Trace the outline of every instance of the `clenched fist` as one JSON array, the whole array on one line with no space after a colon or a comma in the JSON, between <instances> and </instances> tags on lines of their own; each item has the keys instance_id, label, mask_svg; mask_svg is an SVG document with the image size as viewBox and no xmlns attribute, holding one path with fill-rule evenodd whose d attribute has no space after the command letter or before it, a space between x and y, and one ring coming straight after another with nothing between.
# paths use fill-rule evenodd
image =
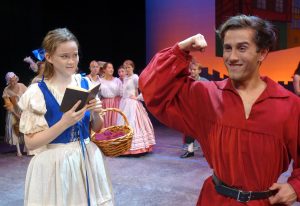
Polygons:
<instances>
[{"instance_id":1,"label":"clenched fist","mask_svg":"<svg viewBox=\"0 0 300 206\"><path fill-rule=\"evenodd\" d=\"M203 52L207 46L207 43L203 35L199 34L197 34L184 40L179 43L178 45L181 50L189 52L192 51L199 51Z\"/></svg>"}]
</instances>

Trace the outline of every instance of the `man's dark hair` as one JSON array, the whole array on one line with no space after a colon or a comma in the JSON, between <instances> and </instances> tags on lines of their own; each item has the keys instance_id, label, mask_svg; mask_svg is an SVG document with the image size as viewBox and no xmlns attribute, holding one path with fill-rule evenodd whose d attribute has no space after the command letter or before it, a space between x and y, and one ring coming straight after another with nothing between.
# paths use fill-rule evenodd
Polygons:
<instances>
[{"instance_id":1,"label":"man's dark hair","mask_svg":"<svg viewBox=\"0 0 300 206\"><path fill-rule=\"evenodd\" d=\"M254 42L255 42L257 46L259 51L262 49L267 49L271 50L275 48L277 37L274 26L268 21L262 19L256 16L238 15L236 16L230 17L227 21L220 26L218 31L217 32L223 43L224 41L224 37L226 32L229 30L248 28L253 29L256 33L254 38Z\"/></svg>"}]
</instances>

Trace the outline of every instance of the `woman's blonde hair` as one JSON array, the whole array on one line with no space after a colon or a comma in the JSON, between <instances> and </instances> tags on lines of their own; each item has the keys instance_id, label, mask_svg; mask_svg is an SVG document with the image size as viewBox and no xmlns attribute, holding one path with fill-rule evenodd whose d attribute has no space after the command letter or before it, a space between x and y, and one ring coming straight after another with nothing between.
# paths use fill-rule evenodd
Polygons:
<instances>
[{"instance_id":1,"label":"woman's blonde hair","mask_svg":"<svg viewBox=\"0 0 300 206\"><path fill-rule=\"evenodd\" d=\"M60 44L68 41L72 41L76 42L76 43L79 48L79 43L77 39L74 34L70 32L67 28L58 28L48 32L44 39L42 43L42 47L45 49L45 53L48 53L49 55L53 55L57 48ZM42 74L46 79L50 79L53 75L54 74L53 65L45 59L45 62L43 66L43 70L39 73L40 77Z\"/></svg>"},{"instance_id":2,"label":"woman's blonde hair","mask_svg":"<svg viewBox=\"0 0 300 206\"><path fill-rule=\"evenodd\" d=\"M95 65L99 66L99 70L100 69L100 65L99 64L96 60L92 60L90 63L89 67L90 69Z\"/></svg>"}]
</instances>

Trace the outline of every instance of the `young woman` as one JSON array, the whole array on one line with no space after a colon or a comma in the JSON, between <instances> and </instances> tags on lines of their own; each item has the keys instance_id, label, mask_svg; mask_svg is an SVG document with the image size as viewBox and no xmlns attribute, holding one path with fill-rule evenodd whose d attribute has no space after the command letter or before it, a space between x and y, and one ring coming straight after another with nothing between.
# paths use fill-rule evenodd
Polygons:
<instances>
[{"instance_id":1,"label":"young woman","mask_svg":"<svg viewBox=\"0 0 300 206\"><path fill-rule=\"evenodd\" d=\"M143 100L142 95L138 93L138 75L133 73L135 65L132 60L126 60L123 64L126 70L127 76L124 78L122 96L120 104L120 109L124 112L128 119L130 126L134 129L134 134L131 147L128 151L124 153L124 155L133 154L140 154L144 153L151 152L153 148L152 148L155 143L155 139L153 127L151 122L145 109L143 105L139 100ZM122 125L124 124L124 120L119 116L117 124Z\"/></svg>"},{"instance_id":2,"label":"young woman","mask_svg":"<svg viewBox=\"0 0 300 206\"><path fill-rule=\"evenodd\" d=\"M90 72L91 73L87 75L86 78L91 84L91 85L95 85L100 83L100 78L98 74L100 69L100 67L97 61L94 60L90 62L90 68L89 66Z\"/></svg>"},{"instance_id":3,"label":"young woman","mask_svg":"<svg viewBox=\"0 0 300 206\"><path fill-rule=\"evenodd\" d=\"M21 157L22 153L20 148L20 144L23 144L24 140L23 138L23 134L19 132L19 121L21 113L21 111L17 104L20 98L26 90L28 88L22 83L18 83L19 79L17 75L13 72L8 72L5 77L5 78L7 85L4 89L2 97L4 100L4 107L6 108L7 112L6 116L5 135L5 142L6 142L11 145L16 145L17 151L17 156ZM24 146L24 151L26 151L26 149Z\"/></svg>"},{"instance_id":4,"label":"young woman","mask_svg":"<svg viewBox=\"0 0 300 206\"><path fill-rule=\"evenodd\" d=\"M100 149L89 139L89 124L94 131L100 131L103 122L101 101L98 99L92 99L85 107L78 111L76 109L80 101L75 104L72 109L63 114L60 110L60 104L67 86L78 86L88 89L88 83L86 79L82 78L80 74L75 74L78 64L79 59L78 52L78 42L75 36L66 28L60 28L48 32L43 41L43 47L45 50L45 65L42 81L31 85L21 98L19 104L20 108L23 110L20 121L20 131L25 134L25 142L29 149L34 149L46 145L47 149L33 157L28 167L26 178L25 188L24 205L113 205L113 199L111 185L105 164L105 160Z\"/></svg>"},{"instance_id":5,"label":"young woman","mask_svg":"<svg viewBox=\"0 0 300 206\"><path fill-rule=\"evenodd\" d=\"M123 82L125 77L126 77L126 71L123 65L121 65L118 69L118 74L119 78L121 81L122 82Z\"/></svg>"},{"instance_id":6,"label":"young woman","mask_svg":"<svg viewBox=\"0 0 300 206\"><path fill-rule=\"evenodd\" d=\"M122 87L122 82L117 78L113 76L114 71L113 64L109 62L108 62L103 65L103 76L100 81L101 83L101 87L99 95L100 98L101 96L102 105L103 103L103 108L119 108L120 100L120 94ZM104 117L104 127L108 127L111 126L116 125L118 116L118 113L109 111L108 113L107 111Z\"/></svg>"},{"instance_id":7,"label":"young woman","mask_svg":"<svg viewBox=\"0 0 300 206\"><path fill-rule=\"evenodd\" d=\"M100 78L102 78L104 74L103 73L103 67L106 62L102 61L97 61L97 62L99 66L99 70L98 74Z\"/></svg>"}]
</instances>

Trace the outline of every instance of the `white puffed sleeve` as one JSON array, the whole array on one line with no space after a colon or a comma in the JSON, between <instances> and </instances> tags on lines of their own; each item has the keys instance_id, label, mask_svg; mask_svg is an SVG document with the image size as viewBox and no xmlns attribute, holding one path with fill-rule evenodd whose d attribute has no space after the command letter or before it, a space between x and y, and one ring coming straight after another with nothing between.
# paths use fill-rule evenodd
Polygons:
<instances>
[{"instance_id":1,"label":"white puffed sleeve","mask_svg":"<svg viewBox=\"0 0 300 206\"><path fill-rule=\"evenodd\" d=\"M137 74L133 74L133 80L135 88L138 88L138 84L139 76Z\"/></svg>"},{"instance_id":2,"label":"white puffed sleeve","mask_svg":"<svg viewBox=\"0 0 300 206\"><path fill-rule=\"evenodd\" d=\"M139 89L138 88L138 84L139 76L136 74L135 73L133 77L135 88ZM140 93L139 95L138 93L137 100L142 101L144 101L142 93Z\"/></svg>"},{"instance_id":3,"label":"white puffed sleeve","mask_svg":"<svg viewBox=\"0 0 300 206\"><path fill-rule=\"evenodd\" d=\"M46 120L44 116L47 110L43 94L39 87L37 83L31 85L21 97L18 103L18 105L22 111L19 128L21 133L27 134L31 134L42 131L48 128L50 128L49 127Z\"/></svg>"}]
</instances>

